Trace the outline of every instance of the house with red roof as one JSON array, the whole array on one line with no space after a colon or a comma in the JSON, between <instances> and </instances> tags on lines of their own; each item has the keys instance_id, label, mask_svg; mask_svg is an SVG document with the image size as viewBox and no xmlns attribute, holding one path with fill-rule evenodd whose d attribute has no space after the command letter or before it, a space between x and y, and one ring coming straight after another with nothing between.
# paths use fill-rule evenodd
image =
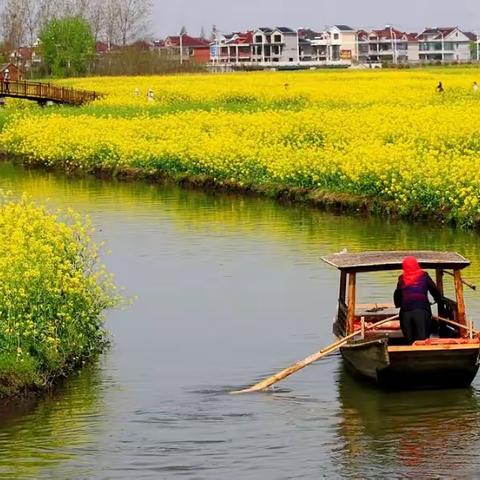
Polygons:
<instances>
[{"instance_id":1,"label":"house with red roof","mask_svg":"<svg viewBox=\"0 0 480 480\"><path fill-rule=\"evenodd\" d=\"M417 36L419 43L419 59L425 61L440 61L444 62L463 61L469 61L472 59L471 50L471 45L476 41L476 35L469 32L464 32L457 27L436 27L432 28L427 28Z\"/></svg>"},{"instance_id":2,"label":"house with red roof","mask_svg":"<svg viewBox=\"0 0 480 480\"><path fill-rule=\"evenodd\" d=\"M382 29L374 29L369 31L361 30L357 31L358 53L358 61L362 63L399 63L416 62L419 60L417 35L399 30L391 26L387 26Z\"/></svg>"},{"instance_id":3,"label":"house with red roof","mask_svg":"<svg viewBox=\"0 0 480 480\"><path fill-rule=\"evenodd\" d=\"M210 42L204 38L192 37L187 34L183 34L178 36L170 36L165 39L162 46L157 48L164 48L185 61L189 61L206 64L210 61Z\"/></svg>"},{"instance_id":4,"label":"house with red roof","mask_svg":"<svg viewBox=\"0 0 480 480\"><path fill-rule=\"evenodd\" d=\"M252 55L253 31L248 31L246 32L235 32L231 34L220 37L210 44L211 48L211 52L210 59L212 63L232 65L246 64L252 61Z\"/></svg>"},{"instance_id":5,"label":"house with red roof","mask_svg":"<svg viewBox=\"0 0 480 480\"><path fill-rule=\"evenodd\" d=\"M10 61L22 70L27 70L36 64L41 63L41 58L37 51L36 47L32 47L22 46L10 53Z\"/></svg>"}]
</instances>

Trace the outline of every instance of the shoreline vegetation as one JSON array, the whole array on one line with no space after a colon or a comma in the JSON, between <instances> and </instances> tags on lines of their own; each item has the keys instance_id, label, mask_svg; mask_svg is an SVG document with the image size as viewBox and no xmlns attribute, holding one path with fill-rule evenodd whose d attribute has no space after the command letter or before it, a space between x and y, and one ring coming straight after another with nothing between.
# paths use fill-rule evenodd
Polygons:
<instances>
[{"instance_id":1,"label":"shoreline vegetation","mask_svg":"<svg viewBox=\"0 0 480 480\"><path fill-rule=\"evenodd\" d=\"M106 94L103 99L80 108L57 107L41 110L14 103L3 112L0 146L6 156L29 166L72 172L82 172L128 180L167 181L203 188L258 194L285 201L305 203L319 207L344 211L372 213L409 219L425 219L471 228L480 226L480 136L480 93L472 90L479 68L444 68L372 71L269 72L222 75L188 75L172 77L107 77L62 80L59 84L99 91ZM440 79L446 90L440 94L434 89ZM155 95L147 99L146 92L151 89Z\"/></svg>"},{"instance_id":2,"label":"shoreline vegetation","mask_svg":"<svg viewBox=\"0 0 480 480\"><path fill-rule=\"evenodd\" d=\"M92 240L93 229L90 223L71 210L51 212L26 198L15 199L9 194L2 193L0 200L0 243L3 255L0 259L0 400L44 391L102 352L108 344L108 337L103 327L103 312L119 303L120 298L112 279L99 259L100 246Z\"/></svg>"}]
</instances>

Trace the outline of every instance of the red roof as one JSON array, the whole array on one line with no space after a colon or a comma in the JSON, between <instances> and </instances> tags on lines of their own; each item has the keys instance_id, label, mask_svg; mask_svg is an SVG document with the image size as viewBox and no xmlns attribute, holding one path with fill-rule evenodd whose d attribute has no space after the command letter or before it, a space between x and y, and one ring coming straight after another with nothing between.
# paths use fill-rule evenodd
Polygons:
<instances>
[{"instance_id":1,"label":"red roof","mask_svg":"<svg viewBox=\"0 0 480 480\"><path fill-rule=\"evenodd\" d=\"M196 37L192 37L186 34L182 36L182 42L180 40L180 36L170 36L165 39L165 47L179 47L181 43L183 47L198 48L202 48L209 47L209 41L205 39Z\"/></svg>"},{"instance_id":2,"label":"red roof","mask_svg":"<svg viewBox=\"0 0 480 480\"><path fill-rule=\"evenodd\" d=\"M18 49L13 52L12 51L11 57L15 57L20 58L26 60L30 60L33 58L34 50L33 48L27 47L19 47Z\"/></svg>"},{"instance_id":3,"label":"red roof","mask_svg":"<svg viewBox=\"0 0 480 480\"><path fill-rule=\"evenodd\" d=\"M433 39L441 39L446 36L453 32L453 31L457 29L457 27L436 27L434 28L427 28L417 37L422 38L426 35L433 35L437 34L437 36Z\"/></svg>"},{"instance_id":4,"label":"red roof","mask_svg":"<svg viewBox=\"0 0 480 480\"><path fill-rule=\"evenodd\" d=\"M96 53L101 54L106 53L109 51L109 47L107 43L103 42L97 42L96 45Z\"/></svg>"},{"instance_id":5,"label":"red roof","mask_svg":"<svg viewBox=\"0 0 480 480\"><path fill-rule=\"evenodd\" d=\"M477 34L476 34L472 32L463 32L471 41L475 42L479 39L478 38Z\"/></svg>"},{"instance_id":6,"label":"red roof","mask_svg":"<svg viewBox=\"0 0 480 480\"><path fill-rule=\"evenodd\" d=\"M227 41L227 43L237 45L248 45L252 43L253 41L253 33L252 31L249 31L245 32L239 32L235 33L231 39Z\"/></svg>"},{"instance_id":7,"label":"red roof","mask_svg":"<svg viewBox=\"0 0 480 480\"><path fill-rule=\"evenodd\" d=\"M373 34L380 38L392 40L390 39L400 39L406 35L406 33L393 28L386 27L386 28L379 30L372 30L371 34L369 35Z\"/></svg>"}]
</instances>

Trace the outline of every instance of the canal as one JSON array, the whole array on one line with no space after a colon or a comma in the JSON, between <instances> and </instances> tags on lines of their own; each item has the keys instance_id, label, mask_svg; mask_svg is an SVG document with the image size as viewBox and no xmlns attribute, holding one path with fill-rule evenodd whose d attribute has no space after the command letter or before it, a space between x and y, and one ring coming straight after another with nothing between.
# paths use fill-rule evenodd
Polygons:
<instances>
[{"instance_id":1,"label":"canal","mask_svg":"<svg viewBox=\"0 0 480 480\"><path fill-rule=\"evenodd\" d=\"M327 358L282 383L270 393L241 396L228 396L228 391L250 383L312 353L332 341L331 326L337 298L337 272L320 261L320 256L345 249L424 249L457 250L474 262L464 275L474 283L480 281L479 234L452 230L443 226L425 226L335 215L301 207L288 207L263 199L185 190L174 187L73 178L1 164L0 188L19 194L23 192L52 207L71 207L90 216L111 253L104 259L128 297L135 298L131 306L108 313L107 324L113 339L112 348L96 363L59 386L54 393L27 403L12 402L0 409L0 479L192 479L443 478L473 478L480 468L480 382L475 381L472 389L407 393L383 393L357 383L344 373L338 354ZM362 275L360 296L389 301L396 283L395 274L387 273L378 276ZM471 316L480 320L480 294L466 290L466 300Z\"/></svg>"}]
</instances>

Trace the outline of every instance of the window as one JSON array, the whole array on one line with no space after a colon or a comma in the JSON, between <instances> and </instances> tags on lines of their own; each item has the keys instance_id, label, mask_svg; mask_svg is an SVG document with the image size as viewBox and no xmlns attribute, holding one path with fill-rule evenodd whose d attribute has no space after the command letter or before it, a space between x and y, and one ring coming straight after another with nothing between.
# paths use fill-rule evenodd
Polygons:
<instances>
[{"instance_id":1,"label":"window","mask_svg":"<svg viewBox=\"0 0 480 480\"><path fill-rule=\"evenodd\" d=\"M335 39L333 40L338 40L339 38L339 34L338 33L334 33L333 37Z\"/></svg>"},{"instance_id":2,"label":"window","mask_svg":"<svg viewBox=\"0 0 480 480\"><path fill-rule=\"evenodd\" d=\"M274 36L274 42L277 43L281 43L281 35L277 34L275 35Z\"/></svg>"},{"instance_id":3,"label":"window","mask_svg":"<svg viewBox=\"0 0 480 480\"><path fill-rule=\"evenodd\" d=\"M293 62L295 60L293 58L289 58L289 62Z\"/></svg>"},{"instance_id":4,"label":"window","mask_svg":"<svg viewBox=\"0 0 480 480\"><path fill-rule=\"evenodd\" d=\"M255 43L262 43L262 38L264 38L260 35L256 35L258 36L255 36Z\"/></svg>"}]
</instances>

